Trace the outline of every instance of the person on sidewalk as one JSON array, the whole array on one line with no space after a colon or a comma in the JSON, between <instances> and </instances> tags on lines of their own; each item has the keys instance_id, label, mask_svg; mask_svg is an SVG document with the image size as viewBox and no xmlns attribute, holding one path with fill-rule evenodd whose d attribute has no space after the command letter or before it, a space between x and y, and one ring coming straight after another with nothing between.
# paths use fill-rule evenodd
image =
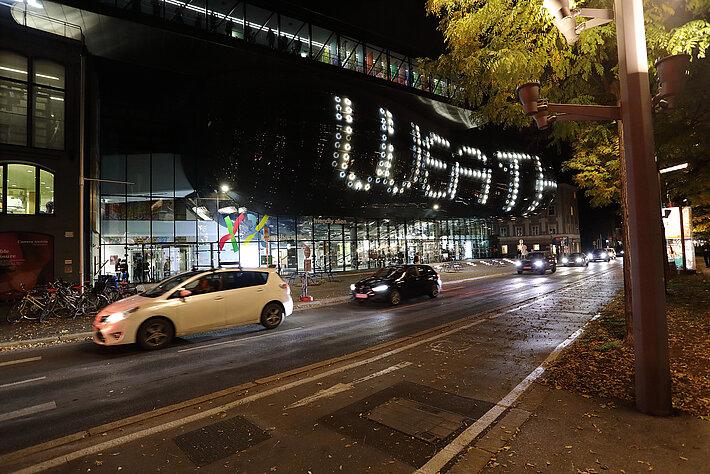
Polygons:
<instances>
[{"instance_id":1,"label":"person on sidewalk","mask_svg":"<svg viewBox=\"0 0 710 474\"><path fill-rule=\"evenodd\" d=\"M708 269L710 269L710 243L706 242L703 247L703 254L705 266Z\"/></svg>"}]
</instances>

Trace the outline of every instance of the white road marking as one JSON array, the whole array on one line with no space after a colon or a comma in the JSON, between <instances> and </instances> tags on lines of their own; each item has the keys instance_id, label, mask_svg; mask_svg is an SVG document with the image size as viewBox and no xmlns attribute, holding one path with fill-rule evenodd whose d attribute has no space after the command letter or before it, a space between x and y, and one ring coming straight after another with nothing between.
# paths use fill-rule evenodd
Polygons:
<instances>
[{"instance_id":1,"label":"white road marking","mask_svg":"<svg viewBox=\"0 0 710 474\"><path fill-rule=\"evenodd\" d=\"M366 381L375 378L411 365L411 362L403 362L398 364L368 375L348 383L339 383L327 389L321 390L313 395L304 398L286 407L286 409L294 408L307 405L316 400L330 397L339 393L353 389L355 385Z\"/></svg>"},{"instance_id":2,"label":"white road marking","mask_svg":"<svg viewBox=\"0 0 710 474\"><path fill-rule=\"evenodd\" d=\"M461 286L449 287L448 286L444 287L444 291L452 290L457 289L463 288L466 286L462 285Z\"/></svg>"},{"instance_id":3,"label":"white road marking","mask_svg":"<svg viewBox=\"0 0 710 474\"><path fill-rule=\"evenodd\" d=\"M24 363L36 361L38 361L42 359L41 355L37 357L34 357L22 359L8 361L4 362L0 362L0 367L7 366Z\"/></svg>"},{"instance_id":4,"label":"white road marking","mask_svg":"<svg viewBox=\"0 0 710 474\"><path fill-rule=\"evenodd\" d=\"M227 411L232 409L281 392L364 365L383 359L433 341L465 330L498 317L505 313L498 312L469 323L421 340L405 345L366 359L355 362L318 374L269 389L201 412L115 438L110 440L59 456L23 469L16 472L16 474L26 474L39 472L63 465L80 458L110 449L159 433L186 425ZM560 288L565 290L579 285L574 284ZM582 280L589 280L585 276Z\"/></svg>"},{"instance_id":5,"label":"white road marking","mask_svg":"<svg viewBox=\"0 0 710 474\"><path fill-rule=\"evenodd\" d=\"M41 380L46 379L46 376L41 376L43 377L39 377L25 380L11 383L4 384L0 385L0 389L8 387L13 386L19 385Z\"/></svg>"},{"instance_id":6,"label":"white road marking","mask_svg":"<svg viewBox=\"0 0 710 474\"><path fill-rule=\"evenodd\" d=\"M213 347L222 345L239 343L251 340L268 336L274 336L298 330L303 328L301 327L291 328L291 329L274 332L270 332L267 334L262 334L254 336L238 339L233 340L225 341L183 349L177 351L178 353L191 351Z\"/></svg>"},{"instance_id":7,"label":"white road marking","mask_svg":"<svg viewBox=\"0 0 710 474\"><path fill-rule=\"evenodd\" d=\"M0 414L0 422L6 421L17 418L54 409L56 408L56 403L53 401L48 403L32 406L25 408L2 414Z\"/></svg>"},{"instance_id":8,"label":"white road marking","mask_svg":"<svg viewBox=\"0 0 710 474\"><path fill-rule=\"evenodd\" d=\"M486 429L502 414L513 405L523 392L538 378L544 373L545 367L555 360L563 349L573 342L584 330L590 321L596 320L599 316L598 314L556 347L543 362L485 414L465 430L427 462L424 466L415 471L415 474L435 474L441 471L443 467L463 451Z\"/></svg>"}]
</instances>

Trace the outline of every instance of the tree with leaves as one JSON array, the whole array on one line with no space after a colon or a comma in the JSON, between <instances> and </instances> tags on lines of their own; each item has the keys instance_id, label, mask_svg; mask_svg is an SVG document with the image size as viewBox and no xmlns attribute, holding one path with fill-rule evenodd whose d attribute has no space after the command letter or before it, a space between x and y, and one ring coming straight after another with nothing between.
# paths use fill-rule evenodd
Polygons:
<instances>
[{"instance_id":1,"label":"tree with leaves","mask_svg":"<svg viewBox=\"0 0 710 474\"><path fill-rule=\"evenodd\" d=\"M542 0L428 0L427 12L439 18L447 49L445 54L433 61L422 60L422 66L430 72L456 78L461 87L458 99L467 104L478 123L520 128L531 126L531 120L522 113L514 91L518 85L535 80L541 82L541 96L555 102L585 104L617 105L619 90L615 23L584 31L577 42L570 47L552 23L552 17L542 8ZM681 157L690 162L691 173L672 177L674 181L685 177L687 182L665 188L684 193L694 206L697 231L706 231L709 223L707 193L709 187L707 166L703 166L708 156L708 82L706 53L710 43L710 0L680 0L672 3L662 0L646 0L644 4L648 57L654 59L670 54L687 53L692 57L691 84L700 89L694 93L690 90L680 101L680 107L670 115L657 118L656 135L659 164L672 163ZM560 122L553 127L550 146L559 146L561 142L570 143L573 154L564 164L596 207L621 201L621 167L617 126L612 123L590 123ZM610 0L579 2L573 7L613 8ZM652 80L655 72L650 64Z\"/></svg>"}]
</instances>

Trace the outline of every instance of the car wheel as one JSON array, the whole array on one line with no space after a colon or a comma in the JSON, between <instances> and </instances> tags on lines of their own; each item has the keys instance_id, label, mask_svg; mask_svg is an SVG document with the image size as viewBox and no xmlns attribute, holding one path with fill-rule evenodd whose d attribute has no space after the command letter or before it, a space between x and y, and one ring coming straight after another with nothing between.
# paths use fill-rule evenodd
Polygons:
<instances>
[{"instance_id":1,"label":"car wheel","mask_svg":"<svg viewBox=\"0 0 710 474\"><path fill-rule=\"evenodd\" d=\"M174 337L174 329L172 324L167 319L159 317L155 317L147 320L140 325L138 332L138 342L141 347L146 350L155 350L160 349L168 345Z\"/></svg>"},{"instance_id":2,"label":"car wheel","mask_svg":"<svg viewBox=\"0 0 710 474\"><path fill-rule=\"evenodd\" d=\"M544 268L538 271L539 276L540 275L544 275L546 271Z\"/></svg>"},{"instance_id":3,"label":"car wheel","mask_svg":"<svg viewBox=\"0 0 710 474\"><path fill-rule=\"evenodd\" d=\"M261 316L261 323L265 328L270 329L277 328L283 320L284 315L284 311L280 304L274 302L270 302L263 308Z\"/></svg>"},{"instance_id":4,"label":"car wheel","mask_svg":"<svg viewBox=\"0 0 710 474\"><path fill-rule=\"evenodd\" d=\"M551 269L551 273L555 273L556 271L556 267L552 267Z\"/></svg>"},{"instance_id":5,"label":"car wheel","mask_svg":"<svg viewBox=\"0 0 710 474\"><path fill-rule=\"evenodd\" d=\"M401 302L401 293L397 290L395 289L391 291L389 298L390 304L393 306L399 305Z\"/></svg>"},{"instance_id":6,"label":"car wheel","mask_svg":"<svg viewBox=\"0 0 710 474\"><path fill-rule=\"evenodd\" d=\"M517 273L519 275L520 275L524 272L522 270L518 270Z\"/></svg>"},{"instance_id":7,"label":"car wheel","mask_svg":"<svg viewBox=\"0 0 710 474\"><path fill-rule=\"evenodd\" d=\"M432 286L428 295L432 299L437 297L439 293L439 288L438 284L434 283Z\"/></svg>"},{"instance_id":8,"label":"car wheel","mask_svg":"<svg viewBox=\"0 0 710 474\"><path fill-rule=\"evenodd\" d=\"M587 264L586 262L584 266L587 267L588 267L588 261Z\"/></svg>"}]
</instances>

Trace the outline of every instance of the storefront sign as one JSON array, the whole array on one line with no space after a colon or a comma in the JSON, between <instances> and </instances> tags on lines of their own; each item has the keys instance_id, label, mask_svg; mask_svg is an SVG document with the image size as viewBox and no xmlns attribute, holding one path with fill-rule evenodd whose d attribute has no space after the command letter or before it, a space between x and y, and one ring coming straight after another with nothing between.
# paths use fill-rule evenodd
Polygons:
<instances>
[{"instance_id":1,"label":"storefront sign","mask_svg":"<svg viewBox=\"0 0 710 474\"><path fill-rule=\"evenodd\" d=\"M53 237L45 234L26 232L0 232L0 299L3 295L23 289L30 289L39 284L43 284L53 280L54 257L53 253L54 247Z\"/></svg>"},{"instance_id":2,"label":"storefront sign","mask_svg":"<svg viewBox=\"0 0 710 474\"><path fill-rule=\"evenodd\" d=\"M363 142L353 139L359 132L356 119L356 104L347 97L333 96L336 128L332 140L332 165L337 175L349 189L362 192L378 189L395 198L413 193L433 201L450 201L457 200L472 205L486 206L492 188L508 188L507 198L501 210L506 213L515 211L532 212L537 211L543 201L544 194L553 192L558 187L553 180L545 176L540 158L531 154L503 151L496 151L494 160L489 159L480 149L463 144L451 143L448 139L413 122L402 128L390 110L379 107L379 139L369 142L370 149L363 150L357 147ZM522 170L525 163L531 166L534 185L526 186L533 191L527 196L520 195ZM356 165L356 155L370 152L377 158L365 166ZM403 132L403 128L409 130L407 150L401 150L402 143L395 138ZM494 182L494 164L507 175L506 182ZM396 163L404 157L408 164Z\"/></svg>"}]
</instances>

